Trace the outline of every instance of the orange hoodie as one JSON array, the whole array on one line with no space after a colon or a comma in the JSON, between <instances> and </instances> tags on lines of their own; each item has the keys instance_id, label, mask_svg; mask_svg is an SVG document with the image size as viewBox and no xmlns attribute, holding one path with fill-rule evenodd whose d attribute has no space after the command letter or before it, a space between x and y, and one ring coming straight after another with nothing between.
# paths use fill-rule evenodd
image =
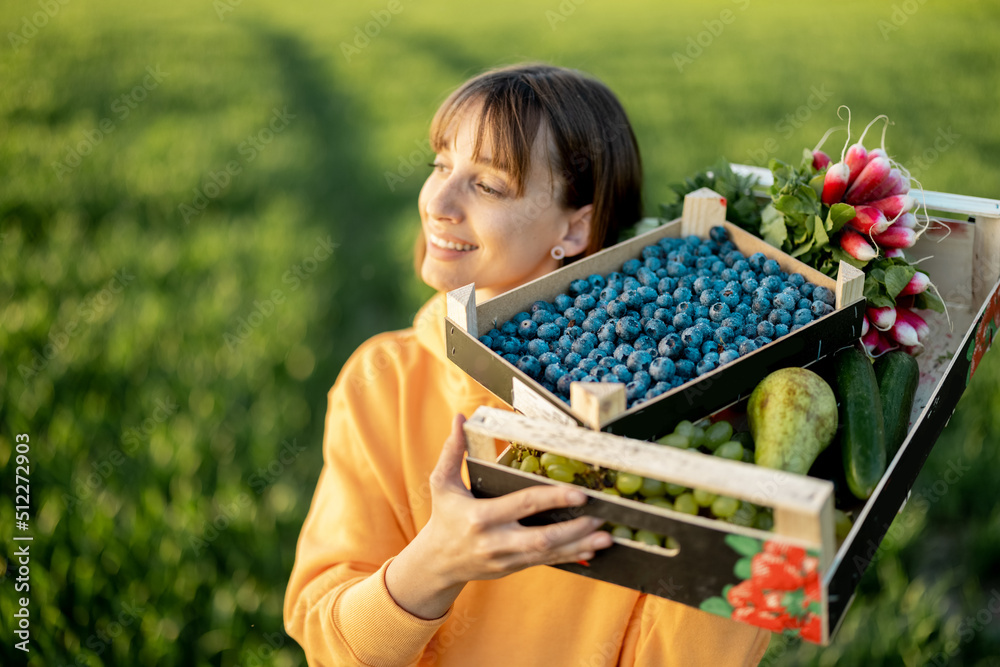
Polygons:
<instances>
[{"instance_id":1,"label":"orange hoodie","mask_svg":"<svg viewBox=\"0 0 1000 667\"><path fill-rule=\"evenodd\" d=\"M420 310L411 329L374 336L349 358L329 395L323 447L325 461L299 541L284 605L285 629L303 646L310 665L361 665L383 667L399 665L593 667L611 665L756 666L768 645L769 633L660 598L540 565L497 580L469 582L445 617L429 621L415 617L394 603L383 578L388 564L429 520L431 510L429 480L455 413L471 414L480 404L503 408L502 403L448 360L445 353L444 298L439 293Z\"/></svg>"}]
</instances>

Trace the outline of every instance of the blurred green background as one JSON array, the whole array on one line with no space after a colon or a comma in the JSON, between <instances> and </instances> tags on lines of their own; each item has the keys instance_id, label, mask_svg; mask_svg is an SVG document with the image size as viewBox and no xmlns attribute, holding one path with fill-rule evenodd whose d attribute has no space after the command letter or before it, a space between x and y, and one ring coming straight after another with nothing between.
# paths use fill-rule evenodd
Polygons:
<instances>
[{"instance_id":1,"label":"blurred green background","mask_svg":"<svg viewBox=\"0 0 1000 667\"><path fill-rule=\"evenodd\" d=\"M430 154L425 137L432 113L452 88L487 67L525 60L543 60L592 72L617 92L633 120L645 163L647 211L670 199L668 186L723 156L741 163L796 158L834 124L838 104L850 104L857 129L880 112L889 114L888 151L915 170L928 189L1000 198L999 8L995 3L735 2L688 3L563 1L494 3L193 0L142 4L120 0L4 0L0 10L0 365L0 573L1 664L25 664L24 654L13 649L13 435L27 432L32 440L32 665L304 665L301 650L282 632L281 605L297 537L318 476L325 396L344 360L362 340L380 331L406 326L430 292L412 274L410 250L419 226L415 206ZM915 485L931 502L908 507L863 583L835 643L825 650L775 638L765 664L1000 665L1000 621L988 606L1000 596L1000 491L1000 354L989 354ZM972 468L953 483L941 481L955 463ZM953 139L938 153L933 144L942 132ZM839 154L843 134L826 147Z\"/></svg>"}]
</instances>

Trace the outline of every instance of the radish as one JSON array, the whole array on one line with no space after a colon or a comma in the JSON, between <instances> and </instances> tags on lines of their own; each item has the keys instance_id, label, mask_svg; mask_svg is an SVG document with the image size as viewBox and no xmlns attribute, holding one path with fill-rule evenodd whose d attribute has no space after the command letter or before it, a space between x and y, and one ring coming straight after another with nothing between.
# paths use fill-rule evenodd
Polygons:
<instances>
[{"instance_id":1,"label":"radish","mask_svg":"<svg viewBox=\"0 0 1000 667\"><path fill-rule=\"evenodd\" d=\"M897 317L896 321L890 330L889 335L891 339L904 346L914 346L919 344L919 338L916 330L912 324L904 319Z\"/></svg>"},{"instance_id":2,"label":"radish","mask_svg":"<svg viewBox=\"0 0 1000 667\"><path fill-rule=\"evenodd\" d=\"M890 306L885 307L870 307L866 308L866 316L874 328L881 331L888 331L895 324L897 317L897 308Z\"/></svg>"},{"instance_id":3,"label":"radish","mask_svg":"<svg viewBox=\"0 0 1000 667\"><path fill-rule=\"evenodd\" d=\"M848 221L847 225L859 232L868 235L873 234L880 234L886 231L889 227L890 223L879 209L869 206L855 206L855 217Z\"/></svg>"},{"instance_id":4,"label":"radish","mask_svg":"<svg viewBox=\"0 0 1000 667\"><path fill-rule=\"evenodd\" d=\"M893 227L898 227L902 228L915 229L917 222L916 216L910 212L905 212L897 218L893 224Z\"/></svg>"},{"instance_id":5,"label":"radish","mask_svg":"<svg viewBox=\"0 0 1000 667\"><path fill-rule=\"evenodd\" d=\"M893 341L883 335L879 334L875 347L874 353L875 351L874 357L878 357L897 348L898 346L893 344Z\"/></svg>"},{"instance_id":6,"label":"radish","mask_svg":"<svg viewBox=\"0 0 1000 667\"><path fill-rule=\"evenodd\" d=\"M898 296L902 296L919 294L926 291L930 283L929 276L921 271L917 271L908 283L899 294Z\"/></svg>"},{"instance_id":7,"label":"radish","mask_svg":"<svg viewBox=\"0 0 1000 667\"><path fill-rule=\"evenodd\" d=\"M888 156L886 152L883 148L874 149L868 153L868 162L878 157L888 160Z\"/></svg>"},{"instance_id":8,"label":"radish","mask_svg":"<svg viewBox=\"0 0 1000 667\"><path fill-rule=\"evenodd\" d=\"M878 254L877 250L871 246L865 237L849 229L843 229L840 239L840 247L852 257L860 261L868 261L874 259Z\"/></svg>"},{"instance_id":9,"label":"radish","mask_svg":"<svg viewBox=\"0 0 1000 667\"><path fill-rule=\"evenodd\" d=\"M875 351L879 344L881 337L877 329L871 328L868 333L862 336L862 344L864 345L866 352L869 356L875 356Z\"/></svg>"},{"instance_id":10,"label":"radish","mask_svg":"<svg viewBox=\"0 0 1000 667\"><path fill-rule=\"evenodd\" d=\"M850 174L848 166L843 162L839 162L830 166L826 173L824 180L821 201L825 204L831 206L836 203L840 202L847 188L849 175Z\"/></svg>"},{"instance_id":11,"label":"radish","mask_svg":"<svg viewBox=\"0 0 1000 667\"><path fill-rule=\"evenodd\" d=\"M910 191L910 180L908 174L903 174L900 170L895 169L892 171L900 171L899 177L897 181L884 197L887 197L899 195L904 195Z\"/></svg>"},{"instance_id":12,"label":"radish","mask_svg":"<svg viewBox=\"0 0 1000 667\"><path fill-rule=\"evenodd\" d=\"M884 250L884 256L891 259L894 258L905 259L905 255L902 249L896 248L888 248Z\"/></svg>"},{"instance_id":13,"label":"radish","mask_svg":"<svg viewBox=\"0 0 1000 667\"><path fill-rule=\"evenodd\" d=\"M869 320L866 315L862 315L862 329L861 333L862 337L868 334L870 328L870 324Z\"/></svg>"},{"instance_id":14,"label":"radish","mask_svg":"<svg viewBox=\"0 0 1000 667\"><path fill-rule=\"evenodd\" d=\"M872 193L881 188L884 181L889 175L891 169L889 159L879 156L869 161L856 180L847 192L845 201L850 204L864 203L872 199ZM822 200L827 204L825 196Z\"/></svg>"},{"instance_id":15,"label":"radish","mask_svg":"<svg viewBox=\"0 0 1000 667\"><path fill-rule=\"evenodd\" d=\"M880 185L874 188L869 195L869 200L878 200L888 196L893 193L901 194L902 184L902 176L901 171L897 168L891 168L887 176ZM895 191L900 189L900 193Z\"/></svg>"},{"instance_id":16,"label":"radish","mask_svg":"<svg viewBox=\"0 0 1000 667\"><path fill-rule=\"evenodd\" d=\"M887 219L895 219L903 213L911 210L915 204L915 200L909 194L896 194L869 203L869 206L873 207L881 211Z\"/></svg>"},{"instance_id":17,"label":"radish","mask_svg":"<svg viewBox=\"0 0 1000 667\"><path fill-rule=\"evenodd\" d=\"M874 241L880 246L892 248L909 248L913 246L916 240L916 234L914 230L906 227L893 225L889 229L882 233L875 236Z\"/></svg>"},{"instance_id":18,"label":"radish","mask_svg":"<svg viewBox=\"0 0 1000 667\"><path fill-rule=\"evenodd\" d=\"M821 150L813 150L813 168L818 171L826 167L831 163L831 159L826 153Z\"/></svg>"},{"instance_id":19,"label":"radish","mask_svg":"<svg viewBox=\"0 0 1000 667\"><path fill-rule=\"evenodd\" d=\"M923 340L930 334L930 328L926 320L912 310L907 308L898 308L897 318L901 318L913 327L919 340Z\"/></svg>"},{"instance_id":20,"label":"radish","mask_svg":"<svg viewBox=\"0 0 1000 667\"><path fill-rule=\"evenodd\" d=\"M848 181L850 187L864 168L868 161L868 154L864 146L860 142L851 146L847 151L844 160L850 171L850 175Z\"/></svg>"},{"instance_id":21,"label":"radish","mask_svg":"<svg viewBox=\"0 0 1000 667\"><path fill-rule=\"evenodd\" d=\"M915 357L920 355L923 352L924 348L923 344L919 344L914 346L903 346L901 349L908 354Z\"/></svg>"}]
</instances>

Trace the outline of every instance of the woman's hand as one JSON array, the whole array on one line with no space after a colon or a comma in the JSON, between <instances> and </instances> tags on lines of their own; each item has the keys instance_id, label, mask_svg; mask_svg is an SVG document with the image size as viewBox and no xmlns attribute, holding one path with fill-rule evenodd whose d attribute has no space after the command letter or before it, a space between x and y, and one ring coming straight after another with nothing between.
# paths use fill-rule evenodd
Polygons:
<instances>
[{"instance_id":1,"label":"woman's hand","mask_svg":"<svg viewBox=\"0 0 1000 667\"><path fill-rule=\"evenodd\" d=\"M547 486L533 486L495 499L476 499L462 483L461 471L466 443L463 430L464 416L457 415L430 480L433 510L430 519L414 540L393 560L386 572L386 584L396 603L416 616L428 619L437 618L444 614L468 581L499 578L534 565L573 562L592 558L596 550L611 546L611 535L594 531L604 523L600 518L577 516L578 510L566 509L574 518L545 526L529 527L519 525L518 520L545 510L580 507L587 501L581 491Z\"/></svg>"}]
</instances>

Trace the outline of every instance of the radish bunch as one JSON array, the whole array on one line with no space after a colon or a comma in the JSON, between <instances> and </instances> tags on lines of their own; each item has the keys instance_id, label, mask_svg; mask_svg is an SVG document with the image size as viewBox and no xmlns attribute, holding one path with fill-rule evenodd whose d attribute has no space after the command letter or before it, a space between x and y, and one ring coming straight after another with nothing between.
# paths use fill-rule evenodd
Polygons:
<instances>
[{"instance_id":1,"label":"radish bunch","mask_svg":"<svg viewBox=\"0 0 1000 667\"><path fill-rule=\"evenodd\" d=\"M916 271L910 281L897 296L895 306L878 306L870 305L866 310L862 325L862 341L870 356L875 357L893 349L900 348L909 353L915 355L922 351L926 339L931 330L925 319L914 310L914 296L924 294L932 286L926 273Z\"/></svg>"}]
</instances>

